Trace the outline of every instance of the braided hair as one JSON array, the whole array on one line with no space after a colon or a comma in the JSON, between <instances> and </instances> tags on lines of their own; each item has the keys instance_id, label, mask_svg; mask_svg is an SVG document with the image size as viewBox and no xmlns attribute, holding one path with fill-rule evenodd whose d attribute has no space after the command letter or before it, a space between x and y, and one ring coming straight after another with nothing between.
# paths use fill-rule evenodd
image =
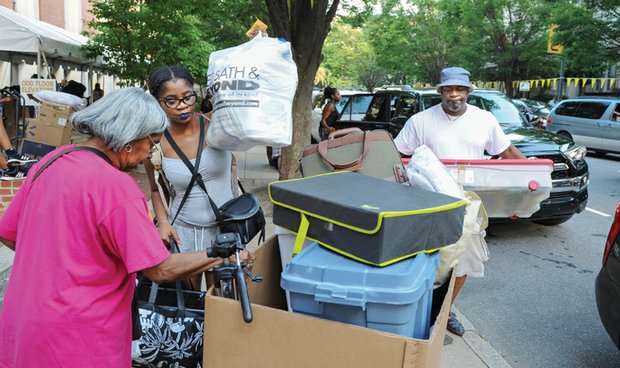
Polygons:
<instances>
[{"instance_id":1,"label":"braided hair","mask_svg":"<svg viewBox=\"0 0 620 368\"><path fill-rule=\"evenodd\" d=\"M156 98L159 98L164 85L169 81L176 79L182 79L187 81L192 87L194 84L194 79L190 72L187 68L179 66L163 66L155 69L151 72L148 78L148 87L150 94Z\"/></svg>"},{"instance_id":2,"label":"braided hair","mask_svg":"<svg viewBox=\"0 0 620 368\"><path fill-rule=\"evenodd\" d=\"M329 86L327 86L324 90L324 96L325 100L331 100L333 94L336 93L337 89Z\"/></svg>"}]
</instances>

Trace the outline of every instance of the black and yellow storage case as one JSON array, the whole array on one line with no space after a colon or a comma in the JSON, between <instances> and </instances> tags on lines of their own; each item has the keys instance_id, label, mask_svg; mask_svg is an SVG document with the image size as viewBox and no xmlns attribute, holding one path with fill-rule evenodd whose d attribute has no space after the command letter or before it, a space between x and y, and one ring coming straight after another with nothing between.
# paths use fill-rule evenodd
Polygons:
<instances>
[{"instance_id":1,"label":"black and yellow storage case","mask_svg":"<svg viewBox=\"0 0 620 368\"><path fill-rule=\"evenodd\" d=\"M351 172L338 172L297 179L274 182L269 185L269 195L273 205L273 223L298 234L296 244L300 246L303 239L308 238L332 250L359 261L379 266L385 266L421 252L431 252L456 242L462 234L466 201L448 196Z\"/></svg>"}]
</instances>

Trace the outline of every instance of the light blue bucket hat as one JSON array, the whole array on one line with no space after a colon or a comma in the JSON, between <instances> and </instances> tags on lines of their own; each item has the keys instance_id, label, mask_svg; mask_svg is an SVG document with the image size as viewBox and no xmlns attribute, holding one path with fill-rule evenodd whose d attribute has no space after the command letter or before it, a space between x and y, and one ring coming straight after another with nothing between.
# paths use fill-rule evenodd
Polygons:
<instances>
[{"instance_id":1,"label":"light blue bucket hat","mask_svg":"<svg viewBox=\"0 0 620 368\"><path fill-rule=\"evenodd\" d=\"M460 67L448 67L450 68L445 68L441 71L440 82L441 83L437 86L438 92L441 87L448 86L462 86L469 87L469 91L471 92L475 89L470 83L469 79L470 73L466 70Z\"/></svg>"}]
</instances>

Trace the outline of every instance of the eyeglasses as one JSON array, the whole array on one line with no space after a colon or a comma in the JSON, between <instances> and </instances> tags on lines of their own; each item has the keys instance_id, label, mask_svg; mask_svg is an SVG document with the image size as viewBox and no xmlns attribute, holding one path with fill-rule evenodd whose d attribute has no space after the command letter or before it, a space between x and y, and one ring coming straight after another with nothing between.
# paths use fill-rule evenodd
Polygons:
<instances>
[{"instance_id":1,"label":"eyeglasses","mask_svg":"<svg viewBox=\"0 0 620 368\"><path fill-rule=\"evenodd\" d=\"M162 99L158 99L158 101L163 102L166 106L167 107L171 109L177 108L181 102L188 106L192 106L196 103L197 99L197 97L196 93L193 93L189 95L182 98L175 98L169 97Z\"/></svg>"},{"instance_id":2,"label":"eyeglasses","mask_svg":"<svg viewBox=\"0 0 620 368\"><path fill-rule=\"evenodd\" d=\"M154 153L159 152L159 149L156 142L154 142L154 141L150 135L148 137L152 144L150 148L150 153Z\"/></svg>"}]
</instances>

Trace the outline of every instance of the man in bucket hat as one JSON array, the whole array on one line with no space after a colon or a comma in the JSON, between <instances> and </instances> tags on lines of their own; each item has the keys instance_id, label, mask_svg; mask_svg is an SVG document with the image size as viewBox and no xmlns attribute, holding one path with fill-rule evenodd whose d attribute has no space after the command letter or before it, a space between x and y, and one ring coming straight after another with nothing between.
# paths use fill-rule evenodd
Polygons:
<instances>
[{"instance_id":1,"label":"man in bucket hat","mask_svg":"<svg viewBox=\"0 0 620 368\"><path fill-rule=\"evenodd\" d=\"M469 80L470 72L459 67L450 67L442 70L440 80L437 90L441 95L442 103L416 114L410 118L394 141L400 153L411 156L418 147L425 145L431 149L439 159L482 159L486 153L499 156L505 159L525 159L524 155L513 145L504 133L494 115L475 106L467 104L468 95L474 89ZM455 269L456 279L453 296L453 302L465 282L467 276L484 277L484 263L488 257L483 235L478 242L468 242ZM464 334L464 328L451 312L448 324L448 330L460 336Z\"/></svg>"}]
</instances>

